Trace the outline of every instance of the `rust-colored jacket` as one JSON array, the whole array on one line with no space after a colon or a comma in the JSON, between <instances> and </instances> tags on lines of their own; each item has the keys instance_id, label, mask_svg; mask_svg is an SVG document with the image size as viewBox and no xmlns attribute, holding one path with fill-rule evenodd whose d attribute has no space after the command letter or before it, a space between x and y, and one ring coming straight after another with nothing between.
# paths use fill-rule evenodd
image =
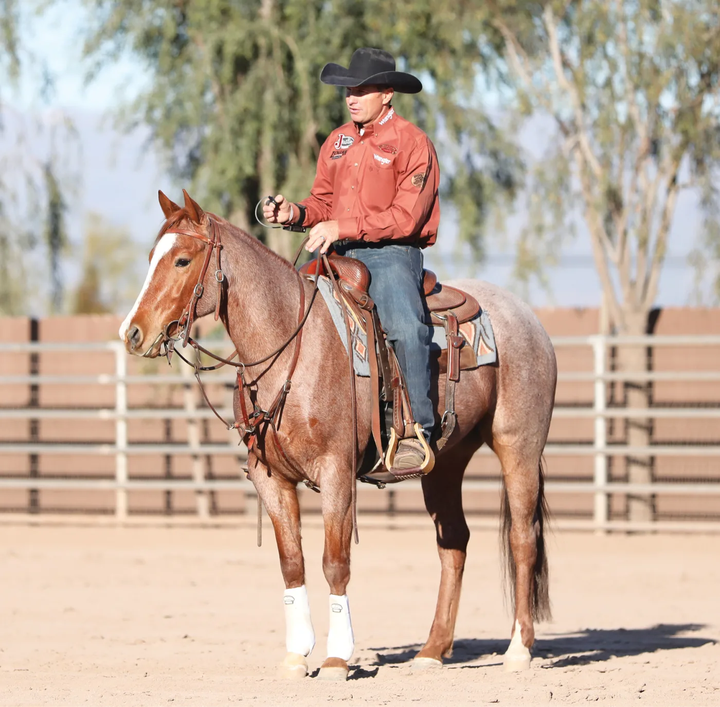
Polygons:
<instances>
[{"instance_id":1,"label":"rust-colored jacket","mask_svg":"<svg viewBox=\"0 0 720 707\"><path fill-rule=\"evenodd\" d=\"M374 124L366 125L362 135L356 123L349 122L332 132L321 148L315 180L309 197L299 203L307 209L303 224L308 227L324 221L338 220L340 239L380 242L411 243L425 247L435 243L440 216L438 192L439 168L433 144L425 133L389 108Z\"/></svg>"}]
</instances>

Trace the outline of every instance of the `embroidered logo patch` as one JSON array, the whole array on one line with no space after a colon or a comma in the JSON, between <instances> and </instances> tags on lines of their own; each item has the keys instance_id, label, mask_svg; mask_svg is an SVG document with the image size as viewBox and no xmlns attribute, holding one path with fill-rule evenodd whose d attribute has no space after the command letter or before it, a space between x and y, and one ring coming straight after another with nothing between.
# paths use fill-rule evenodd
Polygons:
<instances>
[{"instance_id":1,"label":"embroidered logo patch","mask_svg":"<svg viewBox=\"0 0 720 707\"><path fill-rule=\"evenodd\" d=\"M330 158L334 160L344 156L346 154L347 150L335 150L331 153Z\"/></svg>"},{"instance_id":2,"label":"embroidered logo patch","mask_svg":"<svg viewBox=\"0 0 720 707\"><path fill-rule=\"evenodd\" d=\"M378 146L382 151L391 154L396 154L397 152L397 148L391 145L386 144L382 144Z\"/></svg>"},{"instance_id":3,"label":"embroidered logo patch","mask_svg":"<svg viewBox=\"0 0 720 707\"><path fill-rule=\"evenodd\" d=\"M339 134L338 138L334 144L335 150L345 150L352 146L354 142L354 137L349 135Z\"/></svg>"},{"instance_id":4,"label":"embroidered logo patch","mask_svg":"<svg viewBox=\"0 0 720 707\"><path fill-rule=\"evenodd\" d=\"M425 182L426 177L425 173L420 172L415 174L414 174L411 180L413 186L419 188L423 186Z\"/></svg>"},{"instance_id":5,"label":"embroidered logo patch","mask_svg":"<svg viewBox=\"0 0 720 707\"><path fill-rule=\"evenodd\" d=\"M390 164L391 160L388 158L383 157L375 153L374 154L374 159L384 165L386 165Z\"/></svg>"}]
</instances>

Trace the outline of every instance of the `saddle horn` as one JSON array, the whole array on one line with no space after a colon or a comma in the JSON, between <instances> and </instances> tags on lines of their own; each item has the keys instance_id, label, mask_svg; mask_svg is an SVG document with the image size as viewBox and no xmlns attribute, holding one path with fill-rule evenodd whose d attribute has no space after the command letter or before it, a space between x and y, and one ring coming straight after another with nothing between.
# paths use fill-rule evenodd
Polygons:
<instances>
[{"instance_id":1,"label":"saddle horn","mask_svg":"<svg viewBox=\"0 0 720 707\"><path fill-rule=\"evenodd\" d=\"M185 208L191 218L195 223L200 224L204 218L205 214L201 207L191 198L184 188L183 192L185 200Z\"/></svg>"},{"instance_id":2,"label":"saddle horn","mask_svg":"<svg viewBox=\"0 0 720 707\"><path fill-rule=\"evenodd\" d=\"M161 190L158 190L158 200L166 219L170 217L174 213L180 210L181 207L168 198Z\"/></svg>"}]
</instances>

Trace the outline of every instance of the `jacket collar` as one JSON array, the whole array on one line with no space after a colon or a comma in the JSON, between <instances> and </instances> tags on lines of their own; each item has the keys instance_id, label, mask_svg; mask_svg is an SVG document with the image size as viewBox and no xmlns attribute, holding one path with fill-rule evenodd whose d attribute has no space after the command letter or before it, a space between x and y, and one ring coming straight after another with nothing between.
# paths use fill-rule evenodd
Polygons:
<instances>
[{"instance_id":1,"label":"jacket collar","mask_svg":"<svg viewBox=\"0 0 720 707\"><path fill-rule=\"evenodd\" d=\"M392 121L395 116L394 108L391 106L383 112L376 121L365 126L355 123L353 124L358 135L369 136L371 135L378 136Z\"/></svg>"}]
</instances>

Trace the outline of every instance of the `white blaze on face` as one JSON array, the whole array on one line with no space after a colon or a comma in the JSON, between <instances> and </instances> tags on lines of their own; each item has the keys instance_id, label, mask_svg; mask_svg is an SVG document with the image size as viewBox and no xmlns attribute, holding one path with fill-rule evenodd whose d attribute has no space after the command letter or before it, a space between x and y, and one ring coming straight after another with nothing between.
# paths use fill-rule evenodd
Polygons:
<instances>
[{"instance_id":1,"label":"white blaze on face","mask_svg":"<svg viewBox=\"0 0 720 707\"><path fill-rule=\"evenodd\" d=\"M121 325L119 332L120 339L124 341L129 328L133 320L152 281L156 268L164 256L171 250L175 243L178 235L170 232L163 235L160 240L156 245L146 278L142 288L132 309Z\"/></svg>"}]
</instances>

